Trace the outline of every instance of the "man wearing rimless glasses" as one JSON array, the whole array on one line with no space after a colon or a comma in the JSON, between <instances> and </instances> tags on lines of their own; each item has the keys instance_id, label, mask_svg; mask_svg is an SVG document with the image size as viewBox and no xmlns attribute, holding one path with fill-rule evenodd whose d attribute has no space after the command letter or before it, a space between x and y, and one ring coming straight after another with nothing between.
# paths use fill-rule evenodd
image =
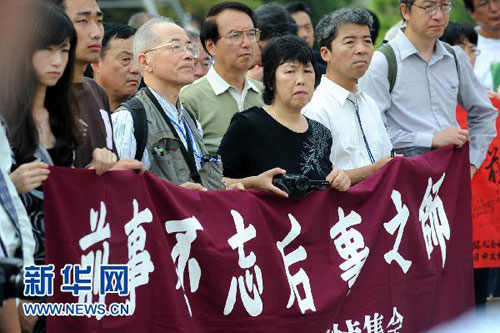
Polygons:
<instances>
[{"instance_id":1,"label":"man wearing rimless glasses","mask_svg":"<svg viewBox=\"0 0 500 333\"><path fill-rule=\"evenodd\" d=\"M223 2L212 7L208 13L201 29L200 37L203 47L214 59L214 64L205 77L184 88L180 94L182 102L193 112L202 125L204 133L204 142L210 154L216 154L223 136L227 130L231 119L234 114L254 106L262 106L261 92L263 84L246 78L248 70L254 63L254 47L260 36L260 31L255 28L256 24L253 12L249 7L241 3L231 2Z\"/></svg>"},{"instance_id":2,"label":"man wearing rimless glasses","mask_svg":"<svg viewBox=\"0 0 500 333\"><path fill-rule=\"evenodd\" d=\"M194 58L199 56L199 48L189 40L185 30L166 18L158 17L152 19L139 28L134 37L133 48L134 58L138 63L147 87L143 88L132 98L120 106L112 115L115 140L119 156L140 160L144 163L147 169L161 178L177 184L182 184L186 187L200 189L219 189L223 186L220 161L211 161L204 159L208 154L202 141L202 131L200 125L180 102L178 97L180 89L193 81Z\"/></svg>"},{"instance_id":3,"label":"man wearing rimless glasses","mask_svg":"<svg viewBox=\"0 0 500 333\"><path fill-rule=\"evenodd\" d=\"M380 110L395 151L406 156L415 156L437 148L452 144L460 148L470 140L470 169L471 177L484 160L489 144L495 136L495 121L497 113L474 74L468 58L459 46L450 47L437 39L443 35L445 28L448 24L452 4L451 0L400 0L400 9L403 18L406 22L406 28L399 31L397 37L386 45L392 49L397 70L395 77L390 82L388 56L381 52L375 52L369 69L360 80L360 87L375 100ZM455 107L458 102L468 113L469 130L460 129L455 116Z\"/></svg>"}]
</instances>

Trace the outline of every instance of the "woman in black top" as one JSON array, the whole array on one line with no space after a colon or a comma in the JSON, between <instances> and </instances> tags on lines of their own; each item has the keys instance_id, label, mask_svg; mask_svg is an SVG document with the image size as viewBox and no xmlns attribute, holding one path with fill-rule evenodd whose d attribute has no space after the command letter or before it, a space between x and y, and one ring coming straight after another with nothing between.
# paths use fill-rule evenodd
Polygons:
<instances>
[{"instance_id":1,"label":"woman in black top","mask_svg":"<svg viewBox=\"0 0 500 333\"><path fill-rule=\"evenodd\" d=\"M262 183L268 182L273 176L284 172L304 175L312 179L326 179L331 182L331 187L343 191L349 189L350 181L344 171L333 169L329 159L332 142L331 132L320 123L302 116L301 110L310 100L314 91L315 71L315 61L310 47L297 36L286 36L273 39L264 50L262 60L264 71L264 107L254 107L234 115L219 148L224 168L224 174L228 183L239 181L247 187L263 187ZM260 186L254 186L258 181Z\"/></svg>"}]
</instances>

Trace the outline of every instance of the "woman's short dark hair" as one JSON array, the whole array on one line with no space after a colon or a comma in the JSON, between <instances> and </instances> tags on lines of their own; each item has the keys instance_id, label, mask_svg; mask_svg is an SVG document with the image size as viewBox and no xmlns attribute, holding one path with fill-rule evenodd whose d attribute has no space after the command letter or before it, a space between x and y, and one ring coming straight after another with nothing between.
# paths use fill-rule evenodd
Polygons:
<instances>
[{"instance_id":1,"label":"woman's short dark hair","mask_svg":"<svg viewBox=\"0 0 500 333\"><path fill-rule=\"evenodd\" d=\"M264 90L262 97L265 104L270 105L273 101L275 96L276 86L275 74L277 69L281 64L292 61L296 61L305 65L311 63L316 73L316 62L312 50L306 42L297 36L291 35L286 36L278 37L271 39L263 51L262 58Z\"/></svg>"},{"instance_id":2,"label":"woman's short dark hair","mask_svg":"<svg viewBox=\"0 0 500 333\"><path fill-rule=\"evenodd\" d=\"M212 40L215 45L220 38L219 29L216 21L216 17L225 10L233 10L242 12L248 15L251 19L255 28L257 25L253 10L245 4L238 2L222 2L212 7L208 12L202 24L200 32L200 37L201 43L205 50L208 52L205 45L207 40Z\"/></svg>"},{"instance_id":3,"label":"woman's short dark hair","mask_svg":"<svg viewBox=\"0 0 500 333\"><path fill-rule=\"evenodd\" d=\"M13 65L7 79L10 89L10 95L6 98L2 98L0 111L5 117L9 133L10 144L14 147L16 163L20 164L30 161L39 144L38 132L32 114L34 99L38 83L37 75L33 65L33 56L35 52L52 45L59 45L69 39L70 45L67 65L61 77L53 87L47 87L45 99L45 106L49 113L49 120L51 129L57 140L57 145L64 145L74 149L80 144L82 138L81 125L77 117L74 98L71 92L76 43L76 32L70 19L59 6L42 1L29 1L26 6L26 10L32 19L25 35L25 43L19 46L22 50L23 57Z\"/></svg>"},{"instance_id":4,"label":"woman's short dark hair","mask_svg":"<svg viewBox=\"0 0 500 333\"><path fill-rule=\"evenodd\" d=\"M451 45L458 45L463 44L466 40L473 44L477 46L478 40L478 35L473 26L465 23L449 22L449 23L440 39L440 40L445 42Z\"/></svg>"}]
</instances>

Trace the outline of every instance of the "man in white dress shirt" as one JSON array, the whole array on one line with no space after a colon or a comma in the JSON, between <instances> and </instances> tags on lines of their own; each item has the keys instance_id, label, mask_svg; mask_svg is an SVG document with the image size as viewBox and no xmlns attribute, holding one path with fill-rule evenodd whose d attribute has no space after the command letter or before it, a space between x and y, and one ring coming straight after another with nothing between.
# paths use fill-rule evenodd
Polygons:
<instances>
[{"instance_id":1,"label":"man in white dress shirt","mask_svg":"<svg viewBox=\"0 0 500 333\"><path fill-rule=\"evenodd\" d=\"M386 164L391 158L392 145L385 128L377 105L373 99L358 88L357 81L367 70L373 54L373 45L370 33L372 18L366 10L354 8L336 10L325 16L318 25L316 34L319 42L321 55L327 64L327 69L309 104L304 107L303 111L304 115L321 123L332 131L333 143L330 159L335 167L345 170L353 184L358 182L373 174Z\"/></svg>"}]
</instances>

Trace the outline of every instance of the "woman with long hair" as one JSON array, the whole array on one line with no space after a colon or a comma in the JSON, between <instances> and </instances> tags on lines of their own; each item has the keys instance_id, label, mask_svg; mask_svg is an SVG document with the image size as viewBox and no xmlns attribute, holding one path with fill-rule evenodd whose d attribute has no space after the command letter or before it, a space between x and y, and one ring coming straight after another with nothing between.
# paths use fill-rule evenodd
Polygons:
<instances>
[{"instance_id":1,"label":"woman with long hair","mask_svg":"<svg viewBox=\"0 0 500 333\"><path fill-rule=\"evenodd\" d=\"M7 124L9 138L14 154L14 170L10 175L17 190L21 195L31 221L36 243L35 254L35 263L44 263L44 222L42 182L49 176L49 165L73 167L75 150L82 141L85 129L79 119L72 95L71 84L75 57L76 33L72 23L65 13L57 6L39 1L28 1L25 8L26 14L33 18L25 33L25 42L20 45L24 52L18 52L19 59L13 62L8 81L10 85L9 97L2 96L1 109ZM94 149L93 159L88 167L95 169L98 176L115 166L117 159L115 154L104 148Z\"/></svg>"}]
</instances>

